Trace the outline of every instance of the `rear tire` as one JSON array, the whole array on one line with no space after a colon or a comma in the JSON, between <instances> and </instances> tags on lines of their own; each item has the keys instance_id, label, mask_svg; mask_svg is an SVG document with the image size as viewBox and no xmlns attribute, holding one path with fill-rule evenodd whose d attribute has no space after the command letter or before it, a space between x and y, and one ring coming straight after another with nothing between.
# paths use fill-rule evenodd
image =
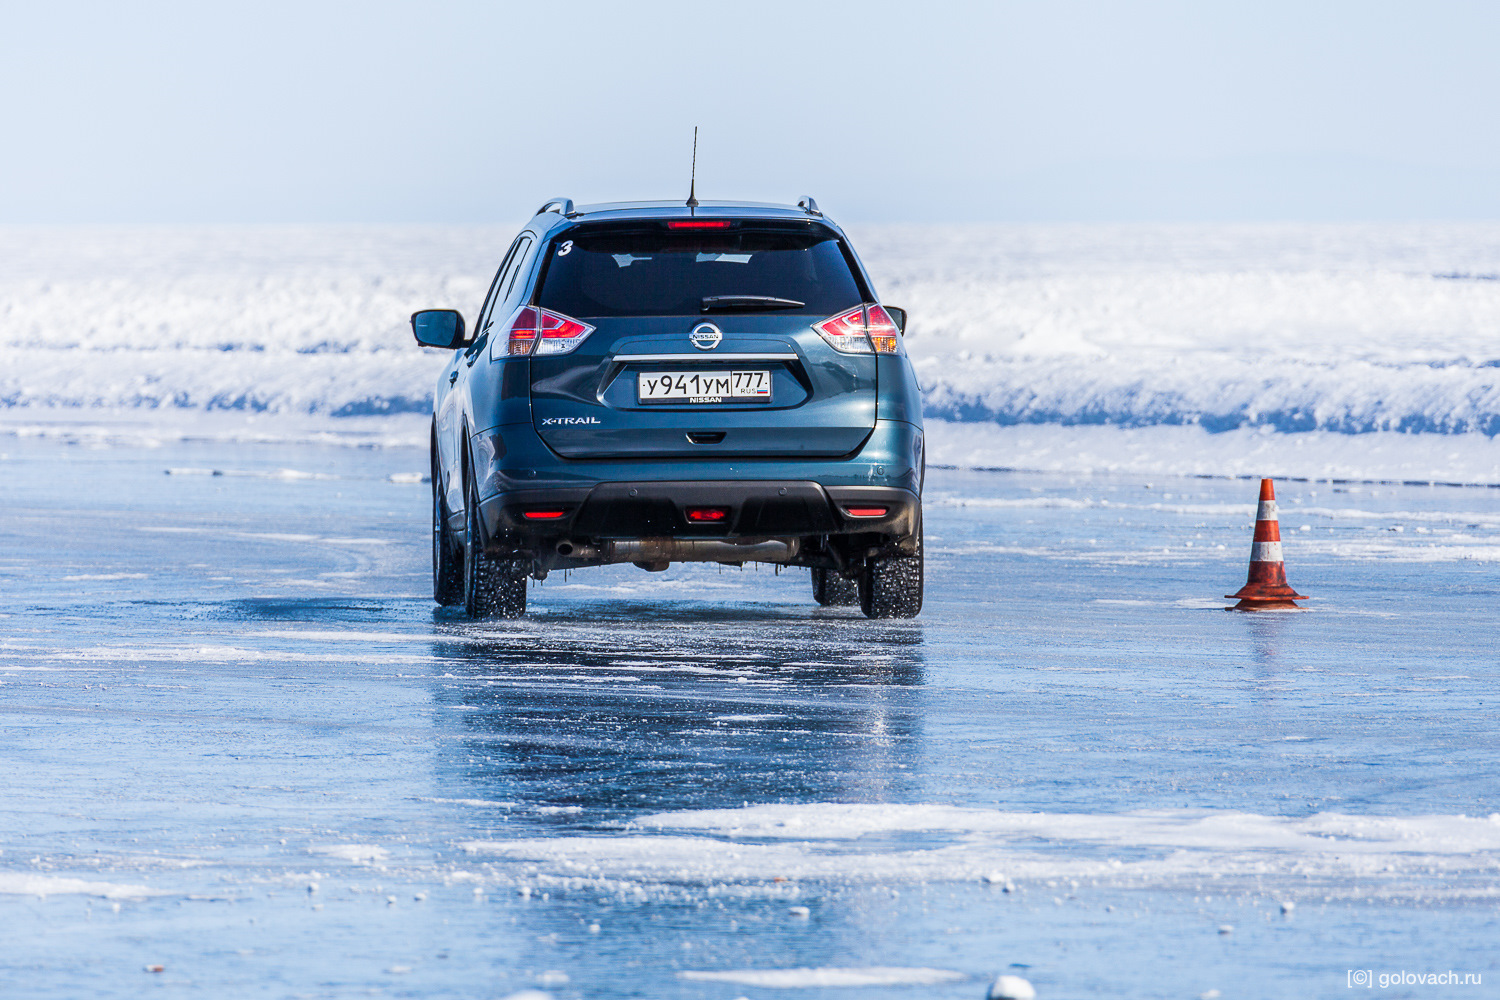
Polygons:
<instances>
[{"instance_id":1,"label":"rear tire","mask_svg":"<svg viewBox=\"0 0 1500 1000\"><path fill-rule=\"evenodd\" d=\"M853 606L859 603L858 589L857 584L834 571L823 568L812 568L811 573L813 598L820 606Z\"/></svg>"},{"instance_id":2,"label":"rear tire","mask_svg":"<svg viewBox=\"0 0 1500 1000\"><path fill-rule=\"evenodd\" d=\"M527 577L522 561L496 559L483 549L477 491L470 482L466 491L466 532L463 573L463 598L466 614L473 619L523 617L526 611Z\"/></svg>"},{"instance_id":3,"label":"rear tire","mask_svg":"<svg viewBox=\"0 0 1500 1000\"><path fill-rule=\"evenodd\" d=\"M871 619L914 618L920 613L923 601L924 579L924 563L921 526L919 522L915 553L892 556L880 559L867 559L858 581L859 604L864 615Z\"/></svg>"},{"instance_id":4,"label":"rear tire","mask_svg":"<svg viewBox=\"0 0 1500 1000\"><path fill-rule=\"evenodd\" d=\"M433 595L435 602L441 606L454 606L464 602L464 577L462 561L454 538L448 527L447 509L441 493L441 480L435 456L432 465L433 549L432 553Z\"/></svg>"}]
</instances>

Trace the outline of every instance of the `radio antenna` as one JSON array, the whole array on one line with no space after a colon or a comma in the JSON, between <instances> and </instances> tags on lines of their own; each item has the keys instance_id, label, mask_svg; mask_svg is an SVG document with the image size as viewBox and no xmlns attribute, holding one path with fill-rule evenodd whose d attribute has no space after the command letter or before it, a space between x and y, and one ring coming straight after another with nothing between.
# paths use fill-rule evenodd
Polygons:
<instances>
[{"instance_id":1,"label":"radio antenna","mask_svg":"<svg viewBox=\"0 0 1500 1000\"><path fill-rule=\"evenodd\" d=\"M695 211L699 204L699 202L695 195L696 151L698 128L696 125L694 131L692 158L692 165L690 179L690 192L689 197L686 202L686 206Z\"/></svg>"}]
</instances>

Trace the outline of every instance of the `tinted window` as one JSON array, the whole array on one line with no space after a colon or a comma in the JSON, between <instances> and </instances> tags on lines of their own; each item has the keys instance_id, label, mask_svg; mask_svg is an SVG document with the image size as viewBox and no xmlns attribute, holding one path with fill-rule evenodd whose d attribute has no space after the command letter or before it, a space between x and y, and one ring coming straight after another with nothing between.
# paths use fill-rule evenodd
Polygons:
<instances>
[{"instance_id":1,"label":"tinted window","mask_svg":"<svg viewBox=\"0 0 1500 1000\"><path fill-rule=\"evenodd\" d=\"M518 251L529 238L524 232L512 244L494 278L479 317L475 325L476 333L481 335L488 330L493 320L492 314L504 297L502 289L511 267L517 261Z\"/></svg>"},{"instance_id":2,"label":"tinted window","mask_svg":"<svg viewBox=\"0 0 1500 1000\"><path fill-rule=\"evenodd\" d=\"M827 233L746 228L722 232L675 232L656 227L649 230L574 230L554 239L538 304L576 318L659 315L695 315L703 312L705 297L766 296L801 302L802 306L719 308L719 313L739 311L772 312L828 316L860 303L862 295L836 238Z\"/></svg>"},{"instance_id":3,"label":"tinted window","mask_svg":"<svg viewBox=\"0 0 1500 1000\"><path fill-rule=\"evenodd\" d=\"M523 237L524 241L515 254L510 275L504 293L503 301L509 301L515 292L519 278L525 269L533 239L528 235Z\"/></svg>"}]
</instances>

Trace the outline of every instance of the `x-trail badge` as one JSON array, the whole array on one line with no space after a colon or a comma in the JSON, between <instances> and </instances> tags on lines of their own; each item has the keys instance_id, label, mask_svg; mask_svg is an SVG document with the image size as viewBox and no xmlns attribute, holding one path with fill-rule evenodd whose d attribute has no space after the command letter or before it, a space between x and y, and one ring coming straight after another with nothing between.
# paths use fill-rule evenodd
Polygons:
<instances>
[{"instance_id":1,"label":"x-trail badge","mask_svg":"<svg viewBox=\"0 0 1500 1000\"><path fill-rule=\"evenodd\" d=\"M716 348L722 340L722 331L711 323L706 322L696 325L690 332L689 339L695 347L701 350L711 350Z\"/></svg>"}]
</instances>

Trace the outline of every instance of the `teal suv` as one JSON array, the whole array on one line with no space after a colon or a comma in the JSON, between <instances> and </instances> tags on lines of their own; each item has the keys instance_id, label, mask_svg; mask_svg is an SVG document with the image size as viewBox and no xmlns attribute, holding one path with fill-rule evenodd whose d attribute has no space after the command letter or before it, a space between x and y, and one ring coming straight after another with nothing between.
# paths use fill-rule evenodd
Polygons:
<instances>
[{"instance_id":1,"label":"teal suv","mask_svg":"<svg viewBox=\"0 0 1500 1000\"><path fill-rule=\"evenodd\" d=\"M578 206L563 198L546 203L510 246L471 330L453 309L425 310L411 317L419 343L452 351L437 381L431 437L434 598L476 617L517 617L525 613L528 580L553 571L625 562L656 572L675 562L769 563L810 568L813 597L820 604L856 604L871 618L914 617L923 606L922 497L924 450L920 394L904 345L905 311L882 303L844 232L808 198L793 206L746 203L626 203Z\"/></svg>"}]
</instances>

